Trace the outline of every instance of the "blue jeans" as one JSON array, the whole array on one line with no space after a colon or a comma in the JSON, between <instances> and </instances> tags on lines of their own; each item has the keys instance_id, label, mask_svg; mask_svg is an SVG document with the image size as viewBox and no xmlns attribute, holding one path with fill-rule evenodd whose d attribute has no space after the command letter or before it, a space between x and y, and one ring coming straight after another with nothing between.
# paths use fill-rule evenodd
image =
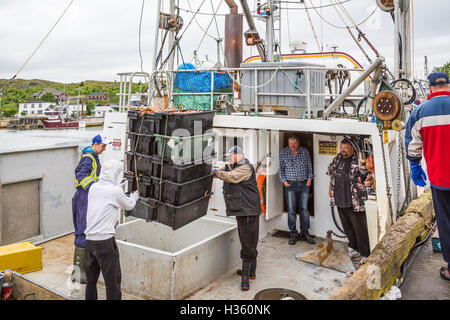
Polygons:
<instances>
[{"instance_id":1,"label":"blue jeans","mask_svg":"<svg viewBox=\"0 0 450 320\"><path fill-rule=\"evenodd\" d=\"M297 219L296 215L297 209L298 207L300 211L300 228L301 232L309 230L310 226L310 214L308 210L309 186L307 186L306 181L301 183L293 183L290 187L286 187L285 197L286 199L288 210L288 226L291 234L297 234L296 223Z\"/></svg>"}]
</instances>

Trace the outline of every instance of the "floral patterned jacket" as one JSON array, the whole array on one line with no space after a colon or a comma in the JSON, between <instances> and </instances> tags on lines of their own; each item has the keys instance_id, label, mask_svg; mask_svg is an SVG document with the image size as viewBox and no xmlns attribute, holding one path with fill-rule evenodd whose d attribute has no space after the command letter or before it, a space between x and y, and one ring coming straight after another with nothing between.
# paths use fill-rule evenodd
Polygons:
<instances>
[{"instance_id":1,"label":"floral patterned jacket","mask_svg":"<svg viewBox=\"0 0 450 320\"><path fill-rule=\"evenodd\" d=\"M353 209L356 212L365 212L365 202L368 196L367 189L362 179L358 164L358 158L356 154L354 154L351 160L349 176L351 187L351 193ZM331 186L331 190L334 196L335 177L337 165L341 158L341 154L338 154L333 160L328 168L327 173L331 178L330 182ZM335 205L335 201L334 197L331 197L330 203L331 207Z\"/></svg>"}]
</instances>

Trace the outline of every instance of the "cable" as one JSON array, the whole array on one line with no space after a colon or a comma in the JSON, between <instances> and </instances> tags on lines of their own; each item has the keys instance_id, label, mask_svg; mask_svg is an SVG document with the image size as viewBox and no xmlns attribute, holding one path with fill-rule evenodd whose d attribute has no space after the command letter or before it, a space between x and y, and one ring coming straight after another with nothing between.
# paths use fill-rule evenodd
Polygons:
<instances>
[{"instance_id":1,"label":"cable","mask_svg":"<svg viewBox=\"0 0 450 320\"><path fill-rule=\"evenodd\" d=\"M312 30L316 43L320 53L322 53L322 50L320 45L314 28L309 11L307 7L306 2L303 2L305 10L306 13Z\"/></svg>"},{"instance_id":2,"label":"cable","mask_svg":"<svg viewBox=\"0 0 450 320\"><path fill-rule=\"evenodd\" d=\"M75 0L71 0L71 1L62 13L56 22L41 41L39 44L25 62L19 69L13 77L9 80L6 83L0 92L4 92L3 91L17 76L23 69L30 60L48 37L53 30L62 18L74 1Z\"/></svg>"},{"instance_id":3,"label":"cable","mask_svg":"<svg viewBox=\"0 0 450 320\"><path fill-rule=\"evenodd\" d=\"M194 19L199 27L205 34L214 39L215 39L215 37L211 35L207 32L209 28L208 27L206 31L205 31L202 26L198 21L195 17ZM187 0L188 5L191 10L192 10L192 9L191 5L190 0ZM178 10L184 10L182 9L178 7ZM193 13L195 12L191 11L189 12ZM220 6L221 5L217 6L220 7ZM214 15L213 13L212 15ZM213 11L214 13L214 10Z\"/></svg>"},{"instance_id":4,"label":"cable","mask_svg":"<svg viewBox=\"0 0 450 320\"><path fill-rule=\"evenodd\" d=\"M209 29L211 25L215 18L215 16L213 16L213 17L208 25L206 29L206 31L202 29L204 32L202 39L200 41L199 45L197 47L196 51L198 52L203 41L206 35L210 35L207 32ZM215 13L217 13L218 10L220 6L220 4L224 1L222 0L221 1L218 7L217 8ZM218 40L215 37L211 36L214 40ZM194 58L190 61L192 62ZM219 34L219 30L217 30L218 32ZM220 34L219 37L220 39Z\"/></svg>"},{"instance_id":5,"label":"cable","mask_svg":"<svg viewBox=\"0 0 450 320\"><path fill-rule=\"evenodd\" d=\"M169 52L168 55L164 61L161 65L161 69L164 67L174 50L178 44L181 40L186 31L189 27L191 24L197 13L195 14L193 15L192 19L191 19L181 35L180 36L180 37L176 39ZM206 0L203 0L198 9L197 8L197 12L198 12L203 5Z\"/></svg>"},{"instance_id":6,"label":"cable","mask_svg":"<svg viewBox=\"0 0 450 320\"><path fill-rule=\"evenodd\" d=\"M347 27L344 27L333 24L326 20L317 10L318 7L314 7L311 0L308 1L311 3L311 7L308 8L313 8L319 17L325 22L331 26L332 26L339 29L347 29ZM365 23L368 19L372 17L375 12L377 11L378 7L376 7L374 11L365 19L361 22L352 27L359 26ZM343 3L345 2L340 2ZM327 5L330 6L332 5ZM334 8L334 5L333 6Z\"/></svg>"},{"instance_id":7,"label":"cable","mask_svg":"<svg viewBox=\"0 0 450 320\"><path fill-rule=\"evenodd\" d=\"M427 242L432 233L436 226L436 222L430 229L426 237L421 241L417 243L411 248L407 257L403 263L401 267L401 275L397 280L395 286L399 288L401 287L403 283L407 273L407 263L411 256L411 253L418 247L422 245Z\"/></svg>"},{"instance_id":8,"label":"cable","mask_svg":"<svg viewBox=\"0 0 450 320\"><path fill-rule=\"evenodd\" d=\"M139 48L140 62L141 72L145 72L143 70L143 61L141 49L141 29L143 13L144 6L145 0L142 0L141 12L140 14L139 31Z\"/></svg>"}]
</instances>

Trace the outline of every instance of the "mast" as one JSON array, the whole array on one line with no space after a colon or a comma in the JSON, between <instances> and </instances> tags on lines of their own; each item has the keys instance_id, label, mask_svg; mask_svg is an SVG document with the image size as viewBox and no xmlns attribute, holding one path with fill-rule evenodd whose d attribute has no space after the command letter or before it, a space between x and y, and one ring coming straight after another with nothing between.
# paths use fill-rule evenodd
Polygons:
<instances>
[{"instance_id":1,"label":"mast","mask_svg":"<svg viewBox=\"0 0 450 320\"><path fill-rule=\"evenodd\" d=\"M411 76L411 46L410 41L411 37L410 24L410 5L409 1L401 0L394 0L394 17L395 29L394 44L395 74L396 78L405 78L409 79Z\"/></svg>"}]
</instances>

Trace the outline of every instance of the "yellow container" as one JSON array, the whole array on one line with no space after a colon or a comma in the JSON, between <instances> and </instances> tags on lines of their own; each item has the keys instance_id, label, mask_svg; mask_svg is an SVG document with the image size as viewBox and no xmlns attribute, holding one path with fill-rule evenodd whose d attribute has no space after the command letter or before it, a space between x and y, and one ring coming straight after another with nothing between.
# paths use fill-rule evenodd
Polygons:
<instances>
[{"instance_id":1,"label":"yellow container","mask_svg":"<svg viewBox=\"0 0 450 320\"><path fill-rule=\"evenodd\" d=\"M26 273L36 271L42 269L42 248L34 246L31 242L24 242L1 246L0 247L0 271L3 270L10 269L20 273Z\"/></svg>"}]
</instances>

